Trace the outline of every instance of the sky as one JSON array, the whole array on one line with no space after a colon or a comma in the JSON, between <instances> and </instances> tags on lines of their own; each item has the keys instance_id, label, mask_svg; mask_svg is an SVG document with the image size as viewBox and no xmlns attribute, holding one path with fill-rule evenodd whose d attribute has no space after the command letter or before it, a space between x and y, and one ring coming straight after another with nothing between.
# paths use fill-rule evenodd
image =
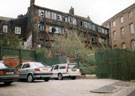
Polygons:
<instances>
[{"instance_id":1,"label":"sky","mask_svg":"<svg viewBox=\"0 0 135 96\"><path fill-rule=\"evenodd\" d=\"M75 9L75 15L83 16L84 17L90 16L91 20L97 24L101 25L104 22L119 12L123 10L134 3L135 3L135 0L35 0L35 4L40 6L56 10L68 13L71 6ZM30 5L30 0L0 0L0 16L10 17L15 18L19 15L22 14L26 14L27 10Z\"/></svg>"}]
</instances>

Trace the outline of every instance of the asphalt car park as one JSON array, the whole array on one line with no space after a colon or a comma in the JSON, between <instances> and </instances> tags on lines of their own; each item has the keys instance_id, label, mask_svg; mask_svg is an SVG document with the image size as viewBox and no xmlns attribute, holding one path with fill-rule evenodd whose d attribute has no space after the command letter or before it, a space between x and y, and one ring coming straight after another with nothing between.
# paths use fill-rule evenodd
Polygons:
<instances>
[{"instance_id":1,"label":"asphalt car park","mask_svg":"<svg viewBox=\"0 0 135 96\"><path fill-rule=\"evenodd\" d=\"M0 85L0 96L127 96L125 95L116 95L122 92L123 94L123 91L127 93L125 90L129 91L130 86L135 86L134 83L129 83L129 86L123 87L121 87L121 89L113 93L92 93L91 90L95 89L108 85L112 84L116 84L117 82L121 83L118 85L123 85L128 82L124 82L123 84L123 81L107 79L81 79L73 80L69 79L66 79L62 80L51 80L48 82L44 82L44 80L36 80L36 81L32 83L24 82L15 82L10 85L11 86Z\"/></svg>"}]
</instances>

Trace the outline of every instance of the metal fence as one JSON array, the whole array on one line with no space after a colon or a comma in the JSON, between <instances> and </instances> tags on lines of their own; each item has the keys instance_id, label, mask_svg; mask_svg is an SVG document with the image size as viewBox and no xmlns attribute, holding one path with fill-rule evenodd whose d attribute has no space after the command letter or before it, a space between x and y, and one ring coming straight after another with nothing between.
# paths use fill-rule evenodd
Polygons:
<instances>
[{"instance_id":1,"label":"metal fence","mask_svg":"<svg viewBox=\"0 0 135 96\"><path fill-rule=\"evenodd\" d=\"M43 64L50 65L64 63L66 63L66 56L55 57L53 58L46 58L45 54L45 50L43 49L38 50L40 51L36 50L37 51L29 50L16 49L10 48L4 48L0 47L0 60L2 60L4 58L15 58L19 60L19 63L22 63L23 60L27 60L31 59L37 61L38 62L42 62Z\"/></svg>"},{"instance_id":2,"label":"metal fence","mask_svg":"<svg viewBox=\"0 0 135 96\"><path fill-rule=\"evenodd\" d=\"M26 50L18 49L8 48L4 48L0 47L0 60L2 60L2 58L16 58L20 60L20 64L23 58L24 59L34 59L35 61L35 54L36 56L35 51L31 50Z\"/></svg>"},{"instance_id":3,"label":"metal fence","mask_svg":"<svg viewBox=\"0 0 135 96\"><path fill-rule=\"evenodd\" d=\"M101 51L96 53L95 55L96 63L97 66L96 71L97 77L102 78L110 78L124 80L134 80L135 78L135 51L127 50L114 49L114 50Z\"/></svg>"},{"instance_id":4,"label":"metal fence","mask_svg":"<svg viewBox=\"0 0 135 96\"><path fill-rule=\"evenodd\" d=\"M46 58L45 50L43 47L42 49L36 50L36 61L41 62L46 65L52 65L57 64L66 63L67 61L67 60L66 56L62 56L50 58Z\"/></svg>"}]
</instances>

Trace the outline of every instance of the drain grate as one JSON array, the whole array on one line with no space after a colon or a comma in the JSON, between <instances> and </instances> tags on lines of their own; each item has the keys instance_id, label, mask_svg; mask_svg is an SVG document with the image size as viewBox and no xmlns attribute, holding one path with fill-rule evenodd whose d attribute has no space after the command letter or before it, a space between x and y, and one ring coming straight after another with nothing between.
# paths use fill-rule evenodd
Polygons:
<instances>
[{"instance_id":1,"label":"drain grate","mask_svg":"<svg viewBox=\"0 0 135 96\"><path fill-rule=\"evenodd\" d=\"M103 86L105 87L101 87L101 88L90 91L90 92L97 93L110 93L114 92L118 90L119 89L113 86Z\"/></svg>"}]
</instances>

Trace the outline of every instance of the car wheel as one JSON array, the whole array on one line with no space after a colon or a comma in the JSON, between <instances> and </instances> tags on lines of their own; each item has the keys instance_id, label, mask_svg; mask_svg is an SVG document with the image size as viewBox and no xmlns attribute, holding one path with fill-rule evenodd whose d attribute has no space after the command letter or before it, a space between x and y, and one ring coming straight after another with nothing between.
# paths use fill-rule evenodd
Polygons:
<instances>
[{"instance_id":1,"label":"car wheel","mask_svg":"<svg viewBox=\"0 0 135 96\"><path fill-rule=\"evenodd\" d=\"M50 78L45 78L44 81L47 82L48 82Z\"/></svg>"},{"instance_id":2,"label":"car wheel","mask_svg":"<svg viewBox=\"0 0 135 96\"><path fill-rule=\"evenodd\" d=\"M63 78L62 74L58 74L58 80L63 80Z\"/></svg>"},{"instance_id":3,"label":"car wheel","mask_svg":"<svg viewBox=\"0 0 135 96\"><path fill-rule=\"evenodd\" d=\"M34 82L34 79L32 75L31 74L27 76L27 81L30 82Z\"/></svg>"},{"instance_id":4,"label":"car wheel","mask_svg":"<svg viewBox=\"0 0 135 96\"><path fill-rule=\"evenodd\" d=\"M77 78L75 77L71 77L72 80L75 80Z\"/></svg>"},{"instance_id":5,"label":"car wheel","mask_svg":"<svg viewBox=\"0 0 135 96\"><path fill-rule=\"evenodd\" d=\"M9 85L14 81L6 81L8 82L4 82L4 85Z\"/></svg>"}]
</instances>

